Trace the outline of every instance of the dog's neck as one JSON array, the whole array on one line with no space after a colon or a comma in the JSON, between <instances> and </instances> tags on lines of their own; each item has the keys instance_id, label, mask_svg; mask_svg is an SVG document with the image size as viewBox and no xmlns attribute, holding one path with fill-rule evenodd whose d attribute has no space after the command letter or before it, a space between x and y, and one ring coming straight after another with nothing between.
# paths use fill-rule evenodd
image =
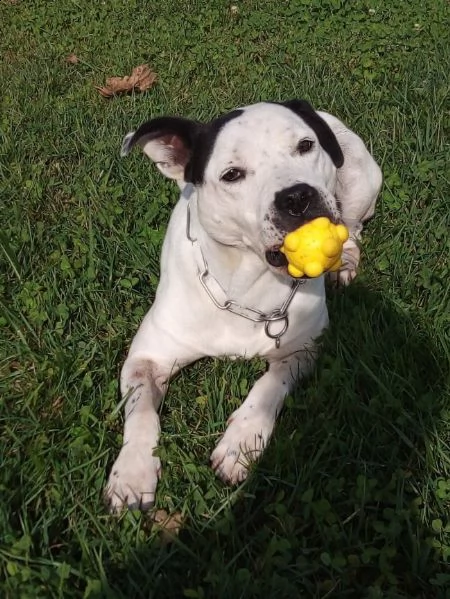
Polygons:
<instances>
[{"instance_id":1,"label":"dog's neck","mask_svg":"<svg viewBox=\"0 0 450 599\"><path fill-rule=\"evenodd\" d=\"M197 199L195 190L190 186L183 190L183 196L189 203L190 221L189 234L201 250L201 252L207 261L209 273L217 280L229 299L244 303L249 298L258 297L261 302L260 293L267 289L269 282L273 286L274 280L278 282L281 288L289 289L289 281L284 281L282 277L278 277L270 270L265 262L253 251L246 247L235 247L223 244L210 237L201 225L199 221L197 209ZM201 263L201 257L196 257L197 261Z\"/></svg>"}]
</instances>

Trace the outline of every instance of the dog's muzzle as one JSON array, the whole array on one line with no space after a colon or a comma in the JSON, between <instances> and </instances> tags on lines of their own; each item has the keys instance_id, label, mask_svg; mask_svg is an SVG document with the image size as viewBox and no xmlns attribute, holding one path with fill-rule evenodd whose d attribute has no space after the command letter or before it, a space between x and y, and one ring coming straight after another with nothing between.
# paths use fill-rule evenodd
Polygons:
<instances>
[{"instance_id":1,"label":"dog's muzzle","mask_svg":"<svg viewBox=\"0 0 450 599\"><path fill-rule=\"evenodd\" d=\"M334 222L335 219L321 192L316 188L306 183L299 183L281 190L275 193L275 198L272 206L270 218L272 224L283 237L288 233L319 217L326 216ZM289 265L285 255L279 250L280 244L276 244L265 251L265 259L270 266L277 268L285 268Z\"/></svg>"},{"instance_id":2,"label":"dog's muzzle","mask_svg":"<svg viewBox=\"0 0 450 599\"><path fill-rule=\"evenodd\" d=\"M311 220L316 216L311 216L311 212L320 209L321 202L319 193L317 189L305 183L301 183L279 191L275 195L275 207L281 217L288 217L296 219L300 221L306 219Z\"/></svg>"},{"instance_id":3,"label":"dog's muzzle","mask_svg":"<svg viewBox=\"0 0 450 599\"><path fill-rule=\"evenodd\" d=\"M305 183L302 183L283 189L275 194L274 206L276 217L273 219L278 229L286 231L291 231L305 224L306 222L315 218L314 214L320 204L320 197L318 191L313 187ZM288 262L285 256L279 249L279 247L275 246L265 251L265 256L266 260L270 266L277 268L287 267Z\"/></svg>"}]
</instances>

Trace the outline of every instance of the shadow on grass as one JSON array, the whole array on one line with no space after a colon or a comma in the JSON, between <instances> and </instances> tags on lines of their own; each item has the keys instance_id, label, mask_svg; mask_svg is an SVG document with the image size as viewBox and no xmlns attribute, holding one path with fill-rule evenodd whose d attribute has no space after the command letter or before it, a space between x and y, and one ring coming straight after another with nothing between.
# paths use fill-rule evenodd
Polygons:
<instances>
[{"instance_id":1,"label":"shadow on grass","mask_svg":"<svg viewBox=\"0 0 450 599\"><path fill-rule=\"evenodd\" d=\"M123 597L373 597L445 597L450 583L445 563L450 553L450 539L445 527L445 510L449 509L450 493L448 442L449 428L445 391L446 361L418 321L401 311L380 294L357 283L342 293L332 294L330 301L331 326L324 339L324 351L313 379L303 384L288 402L266 454L233 503L205 523L190 521L176 542L163 546L157 536L142 543L121 562L104 562L107 583L98 596Z\"/></svg>"}]
</instances>

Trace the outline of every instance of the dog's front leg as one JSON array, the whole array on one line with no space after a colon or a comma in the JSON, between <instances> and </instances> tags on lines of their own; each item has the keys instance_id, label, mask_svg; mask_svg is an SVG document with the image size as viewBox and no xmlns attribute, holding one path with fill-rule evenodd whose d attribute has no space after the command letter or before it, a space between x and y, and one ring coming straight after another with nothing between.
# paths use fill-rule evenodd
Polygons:
<instances>
[{"instance_id":1,"label":"dog's front leg","mask_svg":"<svg viewBox=\"0 0 450 599\"><path fill-rule=\"evenodd\" d=\"M352 236L352 232L350 236L343 246L342 261L342 267L337 271L328 273L329 280L331 284L337 287L340 285L347 285L356 277L360 259L360 234Z\"/></svg>"},{"instance_id":2,"label":"dog's front leg","mask_svg":"<svg viewBox=\"0 0 450 599\"><path fill-rule=\"evenodd\" d=\"M160 459L153 454L158 443L160 428L158 410L166 390L169 377L173 374L150 359L131 353L124 364L121 374L121 387L122 397L126 399L123 444L121 451L112 468L104 495L112 512L118 511L127 506L133 509L148 509L154 501L156 488L160 471Z\"/></svg>"},{"instance_id":3,"label":"dog's front leg","mask_svg":"<svg viewBox=\"0 0 450 599\"><path fill-rule=\"evenodd\" d=\"M315 351L310 349L298 352L280 361L270 361L268 370L255 384L243 404L229 417L227 429L211 455L211 464L216 473L224 482L235 484L244 480L247 476L250 464L258 459L262 453L272 433L276 419L282 407L285 398L297 380L306 375L311 369L315 360Z\"/></svg>"}]
</instances>

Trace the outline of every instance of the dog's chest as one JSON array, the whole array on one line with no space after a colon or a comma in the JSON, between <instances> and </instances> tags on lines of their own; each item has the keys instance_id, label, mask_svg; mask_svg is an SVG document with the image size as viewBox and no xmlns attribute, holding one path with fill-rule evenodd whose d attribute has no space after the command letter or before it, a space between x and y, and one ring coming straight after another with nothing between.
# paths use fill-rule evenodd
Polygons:
<instances>
[{"instance_id":1,"label":"dog's chest","mask_svg":"<svg viewBox=\"0 0 450 599\"><path fill-rule=\"evenodd\" d=\"M213 356L225 356L250 358L256 356L276 358L288 355L309 343L318 336L327 323L327 312L325 304L319 297L304 297L299 294L293 301L287 313L287 319L267 324L263 322L253 322L242 316L228 312L220 311L209 320L209 326L205 326L202 340L204 345L205 354Z\"/></svg>"},{"instance_id":2,"label":"dog's chest","mask_svg":"<svg viewBox=\"0 0 450 599\"><path fill-rule=\"evenodd\" d=\"M286 321L273 322L268 327L264 321L255 322L241 315L217 307L201 283L198 276L193 275L187 282L181 278L173 279L170 284L163 285L152 310L152 320L176 337L180 345L190 347L199 356L220 357L224 356L250 358L257 356L273 359L282 358L310 344L321 332L327 324L327 311L321 281L315 281L305 289L301 288L293 298L288 310ZM287 330L280 336L278 348L275 337L285 326ZM276 308L286 298L282 297L275 300L272 308ZM262 308L253 298L252 304L246 308Z\"/></svg>"},{"instance_id":3,"label":"dog's chest","mask_svg":"<svg viewBox=\"0 0 450 599\"><path fill-rule=\"evenodd\" d=\"M221 263L215 262L207 251L199 252L198 248L186 235L186 207L179 203L175 209L164 245L161 267L161 277L157 295L150 318L158 328L163 328L177 338L180 344L189 347L198 355L217 357L224 356L250 358L256 356L280 358L297 350L319 335L328 322L323 281L317 279L300 286L290 301L286 320L267 324L261 314L269 315L282 308L289 296L291 288L289 284L282 283L267 270L257 278L253 269L240 265L239 272L235 272L231 278L235 285L229 285L220 268ZM276 342L276 335L285 329L279 340L279 348ZM202 276L203 268L209 273ZM255 323L251 318L262 319Z\"/></svg>"}]
</instances>

